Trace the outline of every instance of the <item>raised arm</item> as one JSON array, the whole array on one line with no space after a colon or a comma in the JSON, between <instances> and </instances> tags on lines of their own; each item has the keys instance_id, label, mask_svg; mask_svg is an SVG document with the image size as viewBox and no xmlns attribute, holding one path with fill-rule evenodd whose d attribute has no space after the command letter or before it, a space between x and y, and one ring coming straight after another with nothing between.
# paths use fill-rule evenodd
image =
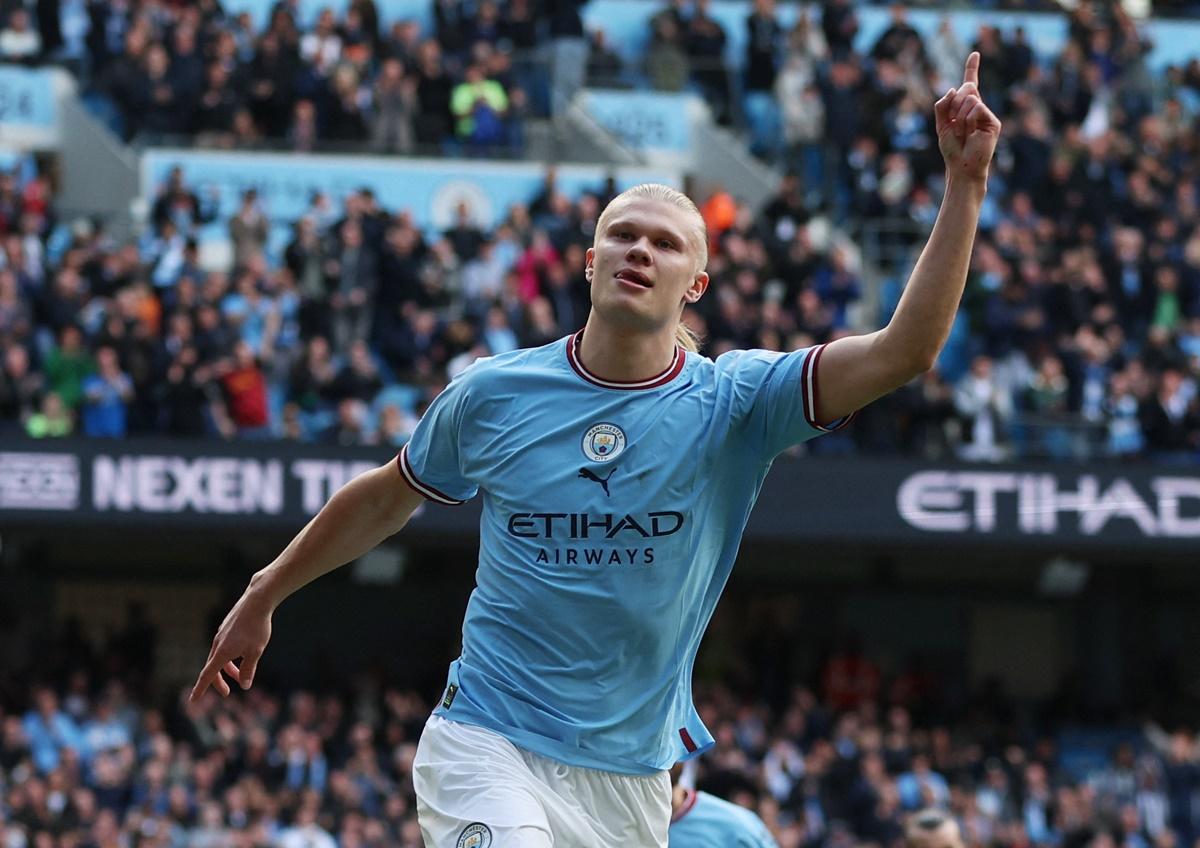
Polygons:
<instances>
[{"instance_id":1,"label":"raised arm","mask_svg":"<svg viewBox=\"0 0 1200 848\"><path fill-rule=\"evenodd\" d=\"M883 329L869 334L842 338L829 343L819 360L817 377L820 387L816 411L819 421L833 421L851 413L931 368L948 337L964 288L981 206L986 192L988 169L1001 131L1001 123L980 98L978 90L979 53L974 52L967 58L963 82L957 89L951 89L935 105L935 119L938 142L946 164L946 190L935 225L909 279L891 321Z\"/></svg>"},{"instance_id":2,"label":"raised arm","mask_svg":"<svg viewBox=\"0 0 1200 848\"><path fill-rule=\"evenodd\" d=\"M394 461L356 477L339 490L271 564L257 573L216 632L207 661L190 693L190 701L199 698L210 685L225 697L232 691L222 672L245 689L251 685L258 662L271 635L271 617L276 607L290 594L320 576L364 554L404 526L423 499L402 477Z\"/></svg>"}]
</instances>

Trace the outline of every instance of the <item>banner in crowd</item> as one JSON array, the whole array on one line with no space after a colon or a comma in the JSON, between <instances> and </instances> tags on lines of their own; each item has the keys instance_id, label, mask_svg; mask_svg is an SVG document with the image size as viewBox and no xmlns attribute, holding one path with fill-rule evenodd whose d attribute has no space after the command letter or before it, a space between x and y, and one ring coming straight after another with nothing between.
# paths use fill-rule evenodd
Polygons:
<instances>
[{"instance_id":1,"label":"banner in crowd","mask_svg":"<svg viewBox=\"0 0 1200 848\"><path fill-rule=\"evenodd\" d=\"M704 108L698 98L690 94L617 90L587 89L581 99L582 108L628 148L647 155L652 161L685 163L691 151L692 121L703 114Z\"/></svg>"},{"instance_id":2,"label":"banner in crowd","mask_svg":"<svg viewBox=\"0 0 1200 848\"><path fill-rule=\"evenodd\" d=\"M908 461L864 458L783 458L768 477L747 531L747 540L785 543L932 544L988 543L1153 548L1194 547L1200 538L1200 472L1150 466L1077 467L932 465ZM392 450L377 448L334 448L284 443L225 443L67 441L11 444L0 449L0 526L132 523L146 529L231 526L297 530L349 479L390 459ZM425 506L410 524L415 532L448 537L477 533L479 498L462 507Z\"/></svg>"},{"instance_id":3,"label":"banner in crowd","mask_svg":"<svg viewBox=\"0 0 1200 848\"><path fill-rule=\"evenodd\" d=\"M141 157L142 196L151 204L173 167L181 168L186 184L203 199L215 199L222 218L236 213L244 190L255 189L264 208L276 221L293 222L307 210L314 192L326 193L337 209L345 196L367 186L386 210L409 210L418 226L429 231L445 230L454 222L459 203L466 203L476 224L489 229L501 222L511 204L529 204L545 185L546 167L537 163L291 154L214 152L176 149L151 149ZM681 186L681 179L677 169L564 165L557 168L556 187L571 197L601 187L611 172L621 190L647 180ZM215 234L226 235L225 227L218 227Z\"/></svg>"},{"instance_id":4,"label":"banner in crowd","mask_svg":"<svg viewBox=\"0 0 1200 848\"><path fill-rule=\"evenodd\" d=\"M0 143L9 142L31 147L48 147L58 143L58 112L56 75L63 72L52 69L32 69L10 65L0 65Z\"/></svg>"}]
</instances>

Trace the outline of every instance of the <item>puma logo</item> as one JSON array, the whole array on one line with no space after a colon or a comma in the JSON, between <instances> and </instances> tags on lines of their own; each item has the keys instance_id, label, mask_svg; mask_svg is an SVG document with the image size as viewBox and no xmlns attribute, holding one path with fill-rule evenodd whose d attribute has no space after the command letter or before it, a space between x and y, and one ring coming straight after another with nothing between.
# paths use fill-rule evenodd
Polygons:
<instances>
[{"instance_id":1,"label":"puma logo","mask_svg":"<svg viewBox=\"0 0 1200 848\"><path fill-rule=\"evenodd\" d=\"M578 476L600 484L604 491L606 496L610 496L608 481L615 472L616 468L613 468L606 477L602 478L598 476L588 468L580 468Z\"/></svg>"}]
</instances>

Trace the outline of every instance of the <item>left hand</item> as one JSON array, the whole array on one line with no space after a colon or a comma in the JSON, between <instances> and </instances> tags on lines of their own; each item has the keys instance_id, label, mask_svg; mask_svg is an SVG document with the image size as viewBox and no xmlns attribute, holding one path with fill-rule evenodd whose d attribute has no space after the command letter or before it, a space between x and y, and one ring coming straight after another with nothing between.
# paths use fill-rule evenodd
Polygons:
<instances>
[{"instance_id":1,"label":"left hand","mask_svg":"<svg viewBox=\"0 0 1200 848\"><path fill-rule=\"evenodd\" d=\"M952 88L935 105L935 121L939 147L944 158L948 177L962 176L986 182L989 166L997 144L1001 128L1001 122L983 102L979 95L978 78L980 54L973 51L966 60L963 83L956 89Z\"/></svg>"}]
</instances>

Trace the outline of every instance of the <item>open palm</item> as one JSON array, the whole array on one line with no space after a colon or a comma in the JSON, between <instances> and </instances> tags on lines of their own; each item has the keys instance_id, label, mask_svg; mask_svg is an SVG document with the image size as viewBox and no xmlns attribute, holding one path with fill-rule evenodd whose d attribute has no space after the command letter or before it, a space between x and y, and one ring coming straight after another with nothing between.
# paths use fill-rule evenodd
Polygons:
<instances>
[{"instance_id":1,"label":"open palm","mask_svg":"<svg viewBox=\"0 0 1200 848\"><path fill-rule=\"evenodd\" d=\"M935 121L939 147L944 158L949 176L959 175L979 179L986 179L989 166L999 138L1002 123L981 100L978 86L980 54L973 51L966 60L963 82L958 88L952 88L935 105Z\"/></svg>"}]
</instances>

